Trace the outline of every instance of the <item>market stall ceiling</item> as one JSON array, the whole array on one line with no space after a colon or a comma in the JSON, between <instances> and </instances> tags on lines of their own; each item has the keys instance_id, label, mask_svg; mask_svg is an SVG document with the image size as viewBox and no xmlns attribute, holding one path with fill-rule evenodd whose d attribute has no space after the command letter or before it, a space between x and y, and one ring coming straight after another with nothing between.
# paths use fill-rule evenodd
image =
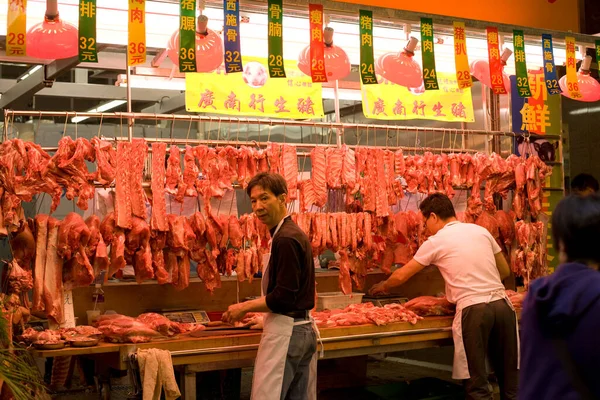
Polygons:
<instances>
[{"instance_id":1,"label":"market stall ceiling","mask_svg":"<svg viewBox=\"0 0 600 400\"><path fill-rule=\"evenodd\" d=\"M156 50L165 48L169 38L179 25L179 4L160 1L146 1L146 32L147 48ZM117 45L125 47L127 43L127 1L97 0L97 38L99 44ZM267 15L259 13L242 13L249 17L250 22L241 25L242 53L248 56L267 57ZM309 35L307 19L298 17L284 17L284 55L286 59L297 59L299 53L309 42ZM405 46L407 36L399 23L397 29L379 26L374 26L374 48L376 57L389 52L398 52ZM333 22L329 25L335 30L334 40L337 45L345 49L353 65L359 64L359 28L357 23ZM439 35L436 47L436 60L439 71L454 72L454 59L453 38L449 35ZM46 7L46 0L28 0L27 23L28 28L42 21ZM487 59L487 46L484 40L477 38L467 38L467 44L470 60ZM78 0L60 0L59 9L62 18L76 24L78 20ZM542 66L542 48L538 45L526 45L528 68L538 68ZM207 8L203 13L209 17L209 27L218 32L222 31L223 21L223 9ZM565 53L559 42L555 44L555 61L560 66L565 60ZM0 35L6 35L6 7L0 7ZM505 70L510 74L514 73L514 63L510 60ZM420 62L420 52L417 48L416 60ZM411 33L419 39L419 31ZM506 43L506 47L512 48L512 43ZM0 60L5 60L5 55L1 55ZM152 60L150 54L147 64Z\"/></svg>"}]
</instances>

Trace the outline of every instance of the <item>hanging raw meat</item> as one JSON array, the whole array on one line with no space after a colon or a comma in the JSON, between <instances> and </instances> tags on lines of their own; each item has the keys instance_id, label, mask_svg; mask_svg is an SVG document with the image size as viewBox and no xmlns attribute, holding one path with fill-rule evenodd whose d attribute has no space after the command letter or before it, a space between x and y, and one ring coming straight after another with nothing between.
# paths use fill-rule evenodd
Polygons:
<instances>
[{"instance_id":1,"label":"hanging raw meat","mask_svg":"<svg viewBox=\"0 0 600 400\"><path fill-rule=\"evenodd\" d=\"M312 188L315 196L315 205L321 208L327 203L327 186L326 173L327 169L325 148L318 146L312 149L310 154L312 170L311 175Z\"/></svg>"},{"instance_id":2,"label":"hanging raw meat","mask_svg":"<svg viewBox=\"0 0 600 400\"><path fill-rule=\"evenodd\" d=\"M115 204L114 205L116 218L116 225L121 228L126 229L130 229L133 221L132 214L131 188L130 184L131 162L130 158L131 144L124 142L119 142L117 148L117 163L116 186Z\"/></svg>"},{"instance_id":3,"label":"hanging raw meat","mask_svg":"<svg viewBox=\"0 0 600 400\"><path fill-rule=\"evenodd\" d=\"M172 145L170 149L169 156L167 161L166 178L166 187L168 192L172 194L177 194L177 187L182 180L181 172L180 155L180 150L178 146Z\"/></svg>"},{"instance_id":4,"label":"hanging raw meat","mask_svg":"<svg viewBox=\"0 0 600 400\"><path fill-rule=\"evenodd\" d=\"M288 188L288 201L297 199L297 192L298 170L297 155L295 146L284 144L282 147L282 157L281 155L283 175L286 181Z\"/></svg>"},{"instance_id":5,"label":"hanging raw meat","mask_svg":"<svg viewBox=\"0 0 600 400\"><path fill-rule=\"evenodd\" d=\"M152 205L151 226L152 230L163 231L163 232L168 230L168 225L166 208L165 189L166 171L165 167L166 153L166 143L152 143L152 176L151 180L152 200Z\"/></svg>"},{"instance_id":6,"label":"hanging raw meat","mask_svg":"<svg viewBox=\"0 0 600 400\"><path fill-rule=\"evenodd\" d=\"M97 164L97 171L94 179L102 185L102 186L107 187L111 185L115 178L117 163L117 155L115 150L110 142L95 137L90 140L94 147ZM166 146L166 143L161 145Z\"/></svg>"}]
</instances>

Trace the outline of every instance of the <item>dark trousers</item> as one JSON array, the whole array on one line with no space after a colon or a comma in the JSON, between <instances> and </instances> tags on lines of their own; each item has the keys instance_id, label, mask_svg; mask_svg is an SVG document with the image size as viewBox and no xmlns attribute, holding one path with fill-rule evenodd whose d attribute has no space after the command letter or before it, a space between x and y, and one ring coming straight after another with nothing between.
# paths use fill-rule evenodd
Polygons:
<instances>
[{"instance_id":1,"label":"dark trousers","mask_svg":"<svg viewBox=\"0 0 600 400\"><path fill-rule=\"evenodd\" d=\"M287 353L281 396L281 400L302 400L307 398L308 394L308 390L310 367L311 360L317 348L317 342L316 335L311 324L300 325L294 326Z\"/></svg>"},{"instance_id":2,"label":"dark trousers","mask_svg":"<svg viewBox=\"0 0 600 400\"><path fill-rule=\"evenodd\" d=\"M478 304L462 309L462 328L463 340L469 368L470 379L465 380L467 399L493 399L492 387L488 379L488 374L486 366L486 357L488 357L497 378L500 389L501 399L511 400L517 398L518 378L518 348L515 313L504 300Z\"/></svg>"}]
</instances>

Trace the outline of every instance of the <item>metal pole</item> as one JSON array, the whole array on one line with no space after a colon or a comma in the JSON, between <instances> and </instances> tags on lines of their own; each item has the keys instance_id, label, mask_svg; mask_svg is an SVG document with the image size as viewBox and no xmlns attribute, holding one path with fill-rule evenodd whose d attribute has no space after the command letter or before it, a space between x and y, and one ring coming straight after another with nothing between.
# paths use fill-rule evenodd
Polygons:
<instances>
[{"instance_id":1,"label":"metal pole","mask_svg":"<svg viewBox=\"0 0 600 400\"><path fill-rule=\"evenodd\" d=\"M220 117L212 117L196 115L174 114L132 113L123 113L119 112L111 113L72 112L68 111L59 112L55 111L18 111L10 110L6 112L12 116L61 117L77 116L81 117L111 119L132 118L140 120L164 120L199 121L214 123L242 123L254 125L260 124L269 125L283 124L284 120L262 119L248 119ZM379 129L395 131L424 132L437 132L442 134L448 130L443 128L403 126L342 123L335 123L286 120L285 126L303 126L329 128L354 129ZM512 137L519 136L513 132L497 131L475 130L459 130L456 134L467 135L495 135ZM531 134L532 139L538 137L548 139L560 139L560 135L543 135L543 136Z\"/></svg>"},{"instance_id":2,"label":"metal pole","mask_svg":"<svg viewBox=\"0 0 600 400\"><path fill-rule=\"evenodd\" d=\"M336 122L337 124L341 124L340 108L339 101L339 81L335 79L334 96L334 105ZM337 138L336 142L338 147L342 147L341 146L343 142L343 128L338 128L337 131Z\"/></svg>"},{"instance_id":3,"label":"metal pole","mask_svg":"<svg viewBox=\"0 0 600 400\"><path fill-rule=\"evenodd\" d=\"M178 145L194 144L199 145L238 146L266 147L270 144L266 142L249 141L215 140L183 139L157 138L151 138L149 137L144 140L149 143L160 142ZM400 149L408 151L439 152L447 151L456 152L468 152L475 153L478 151L473 149L455 148L448 148L397 146L398 147L388 146L387 149ZM327 144L305 143L289 143L298 149L311 149L317 147L332 147ZM109 141L127 141L128 137L101 137L101 139ZM348 145L349 148L383 148L380 146ZM43 150L48 151L55 151L56 147L44 147ZM298 153L298 156L309 155L309 154Z\"/></svg>"},{"instance_id":4,"label":"metal pole","mask_svg":"<svg viewBox=\"0 0 600 400\"><path fill-rule=\"evenodd\" d=\"M132 114L131 93L131 80L130 69L128 57L126 54L126 68L127 90L127 112ZM133 136L133 129L134 119L128 116L128 138L131 143Z\"/></svg>"}]
</instances>

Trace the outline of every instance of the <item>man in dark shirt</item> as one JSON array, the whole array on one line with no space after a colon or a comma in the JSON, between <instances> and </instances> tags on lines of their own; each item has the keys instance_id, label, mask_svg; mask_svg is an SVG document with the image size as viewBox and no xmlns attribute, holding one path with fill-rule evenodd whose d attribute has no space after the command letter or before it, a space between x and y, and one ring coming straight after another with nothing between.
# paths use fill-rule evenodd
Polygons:
<instances>
[{"instance_id":1,"label":"man in dark shirt","mask_svg":"<svg viewBox=\"0 0 600 400\"><path fill-rule=\"evenodd\" d=\"M315 396L314 379L309 379L309 375L316 372L316 337L308 312L314 307L315 285L315 273L311 246L308 237L288 215L286 206L287 186L283 176L276 174L262 173L255 176L248 184L247 192L251 200L253 212L270 229L272 240L270 256L263 261L262 298L230 306L223 316L224 321L231 323L241 320L248 312L265 312L263 333L255 365L252 392L252 399L258 400L281 399L305 399Z\"/></svg>"}]
</instances>

